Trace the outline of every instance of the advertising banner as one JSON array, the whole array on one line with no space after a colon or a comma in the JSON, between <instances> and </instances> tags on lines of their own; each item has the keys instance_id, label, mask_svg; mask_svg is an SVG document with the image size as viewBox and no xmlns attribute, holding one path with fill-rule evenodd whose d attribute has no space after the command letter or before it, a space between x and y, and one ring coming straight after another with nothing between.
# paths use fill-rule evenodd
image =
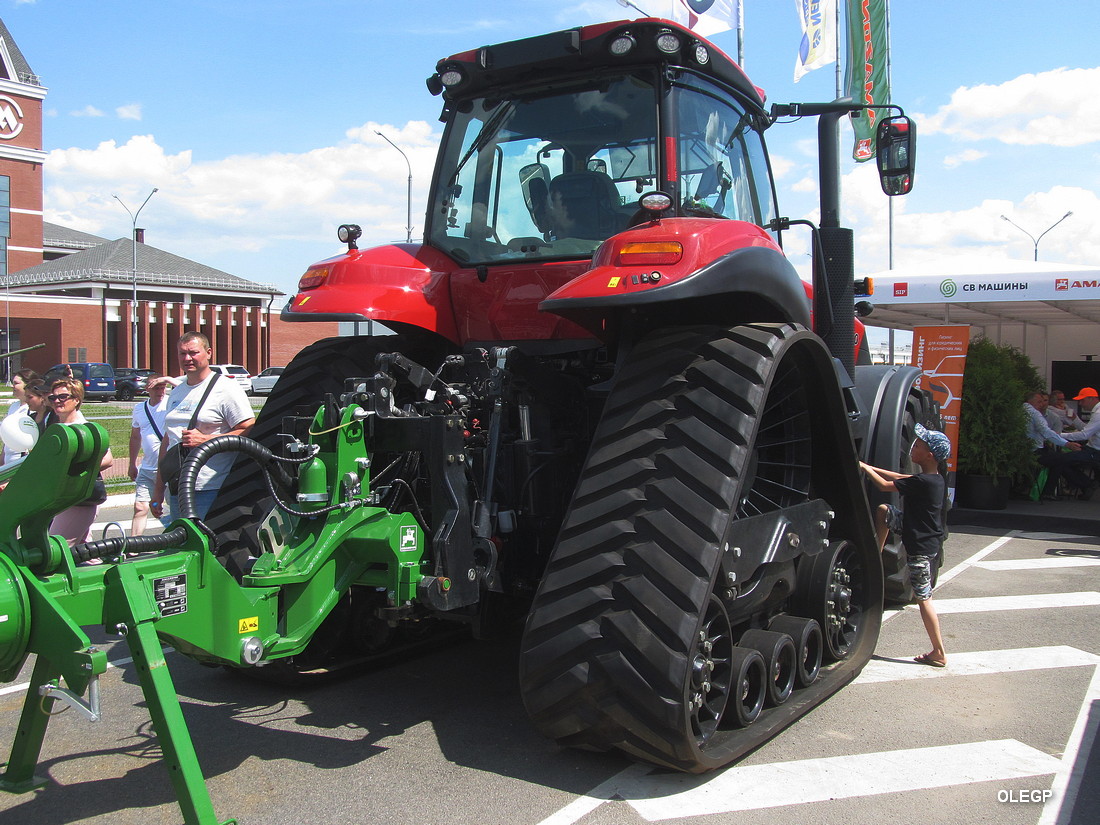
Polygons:
<instances>
[{"instance_id":1,"label":"advertising banner","mask_svg":"<svg viewBox=\"0 0 1100 825\"><path fill-rule=\"evenodd\" d=\"M802 33L794 74L794 81L798 82L803 76L809 72L834 62L836 58L836 0L795 0Z\"/></svg>"},{"instance_id":2,"label":"advertising banner","mask_svg":"<svg viewBox=\"0 0 1100 825\"><path fill-rule=\"evenodd\" d=\"M888 71L887 0L847 0L848 61L845 86L847 94L860 103L878 105L890 102ZM879 121L885 112L865 109L860 115L851 117L855 138L853 158L861 162L876 157L875 131Z\"/></svg>"},{"instance_id":3,"label":"advertising banner","mask_svg":"<svg viewBox=\"0 0 1100 825\"><path fill-rule=\"evenodd\" d=\"M646 12L680 23L703 36L710 36L731 29L743 29L743 21L741 0L666 0L662 3L644 4Z\"/></svg>"},{"instance_id":4,"label":"advertising banner","mask_svg":"<svg viewBox=\"0 0 1100 825\"><path fill-rule=\"evenodd\" d=\"M965 325L915 327L913 332L912 364L920 369L922 373L916 384L921 389L930 391L939 405L944 422L944 431L950 440L952 448L948 463L949 470L956 470L959 427L959 417L963 392L963 376L970 335L970 327Z\"/></svg>"}]
</instances>

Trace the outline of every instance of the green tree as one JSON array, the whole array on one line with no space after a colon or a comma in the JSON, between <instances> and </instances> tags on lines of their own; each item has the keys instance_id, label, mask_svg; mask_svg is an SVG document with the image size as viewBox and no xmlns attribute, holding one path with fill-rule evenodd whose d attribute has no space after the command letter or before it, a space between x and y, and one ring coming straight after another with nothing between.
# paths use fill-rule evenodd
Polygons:
<instances>
[{"instance_id":1,"label":"green tree","mask_svg":"<svg viewBox=\"0 0 1100 825\"><path fill-rule=\"evenodd\" d=\"M967 474L991 476L996 478L1030 472L1034 466L1032 446L1026 436L1027 416L1022 407L1026 390L1041 388L1043 383L1034 367L1023 353L1010 345L999 345L983 336L970 343L964 372L958 450L958 472Z\"/></svg>"}]
</instances>

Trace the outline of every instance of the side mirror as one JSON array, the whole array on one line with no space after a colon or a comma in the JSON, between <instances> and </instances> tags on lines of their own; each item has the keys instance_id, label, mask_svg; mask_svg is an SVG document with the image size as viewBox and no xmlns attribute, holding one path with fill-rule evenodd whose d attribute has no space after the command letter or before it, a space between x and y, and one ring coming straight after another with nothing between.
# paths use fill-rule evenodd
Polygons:
<instances>
[{"instance_id":1,"label":"side mirror","mask_svg":"<svg viewBox=\"0 0 1100 825\"><path fill-rule=\"evenodd\" d=\"M905 115L884 119L879 125L877 131L877 162L882 190L888 196L909 194L913 183L916 129L915 123Z\"/></svg>"}]
</instances>

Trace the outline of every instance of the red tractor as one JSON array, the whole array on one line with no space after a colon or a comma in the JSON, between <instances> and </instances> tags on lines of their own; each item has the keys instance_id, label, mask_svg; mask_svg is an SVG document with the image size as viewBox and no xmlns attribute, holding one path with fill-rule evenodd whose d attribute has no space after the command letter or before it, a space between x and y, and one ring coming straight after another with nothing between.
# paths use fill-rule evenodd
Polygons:
<instances>
[{"instance_id":1,"label":"red tractor","mask_svg":"<svg viewBox=\"0 0 1100 825\"><path fill-rule=\"evenodd\" d=\"M337 427L348 404L359 406L370 454L338 484L354 485L369 472L372 503L413 516L429 542L415 598L402 600L383 588L353 585L304 653L283 664L284 675L328 670L410 644L446 619L468 624L477 636L498 632L524 615L519 678L524 701L537 727L564 745L620 751L686 772L717 768L756 746L854 678L877 641L884 591L904 599L904 557L895 545L881 562L857 458L895 468L905 462L914 422L934 423L935 407L914 385L917 369L855 365L867 348L854 309L852 231L839 227L838 120L863 106L847 100L766 108L762 93L725 54L690 31L666 20L648 19L582 27L460 53L439 62L427 86L442 99L445 128L428 201L423 242L358 249L358 226L339 227L347 251L309 267L282 315L287 322L353 321L373 334L323 339L299 353L277 382L252 435L274 451L318 425ZM816 265L812 291L784 255L782 241L792 222L778 211L763 135L778 116L818 115L822 158L821 227L812 226ZM244 575L266 534L272 496L248 466L238 466L208 519L228 568ZM879 167L886 194L905 194L912 183L913 129L907 117L880 112ZM309 499L290 482L275 494Z\"/></svg>"}]
</instances>

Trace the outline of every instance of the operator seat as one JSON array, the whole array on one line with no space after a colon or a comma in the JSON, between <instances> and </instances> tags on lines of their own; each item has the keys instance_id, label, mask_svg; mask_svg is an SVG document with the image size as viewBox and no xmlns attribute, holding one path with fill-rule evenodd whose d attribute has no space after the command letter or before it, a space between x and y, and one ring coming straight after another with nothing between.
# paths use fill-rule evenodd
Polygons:
<instances>
[{"instance_id":1,"label":"operator seat","mask_svg":"<svg viewBox=\"0 0 1100 825\"><path fill-rule=\"evenodd\" d=\"M606 173L595 171L579 171L559 175L551 180L549 190L550 233L553 238L574 238L596 240L603 240L623 229L624 220L619 210L620 198L613 182Z\"/></svg>"}]
</instances>

